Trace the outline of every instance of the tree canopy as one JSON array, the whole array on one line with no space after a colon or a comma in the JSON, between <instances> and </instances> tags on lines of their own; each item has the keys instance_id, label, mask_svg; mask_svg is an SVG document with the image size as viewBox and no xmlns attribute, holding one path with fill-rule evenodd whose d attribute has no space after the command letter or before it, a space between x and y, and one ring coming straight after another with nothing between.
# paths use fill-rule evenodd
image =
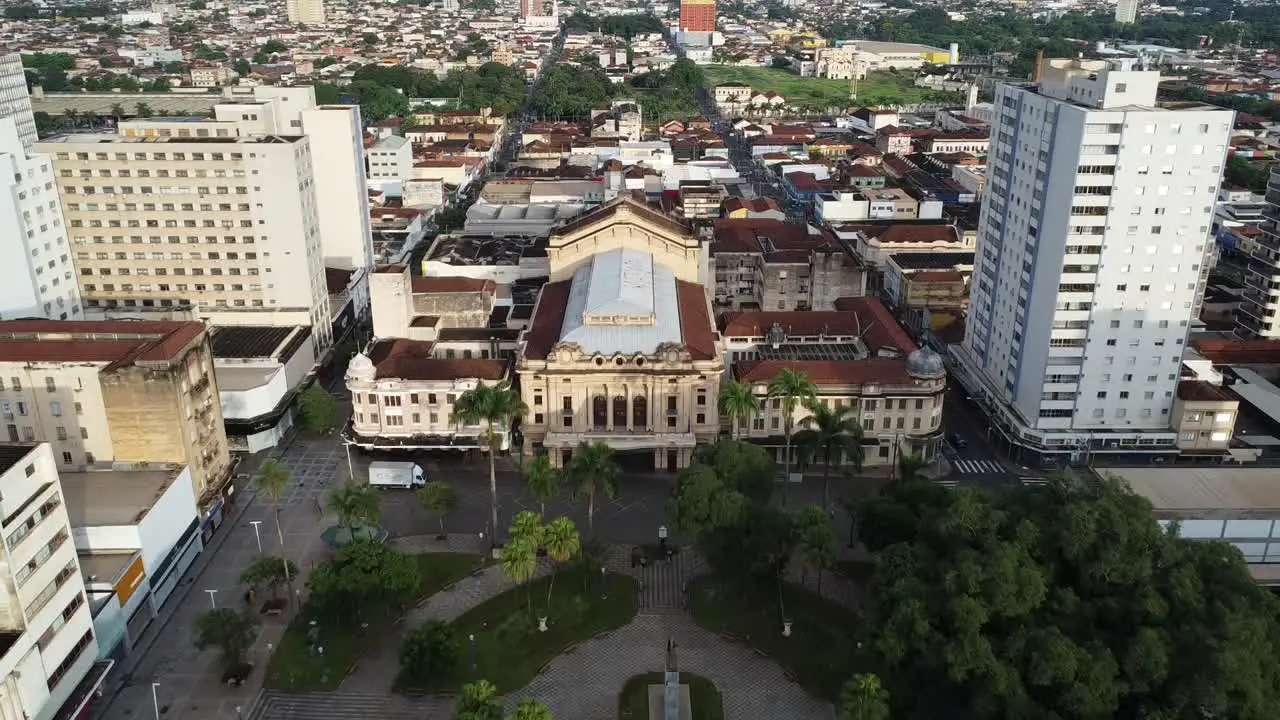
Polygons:
<instances>
[{"instance_id":1,"label":"tree canopy","mask_svg":"<svg viewBox=\"0 0 1280 720\"><path fill-rule=\"evenodd\" d=\"M315 568L308 581L310 602L322 611L338 615L356 612L366 616L370 610L388 611L397 609L411 600L420 583L420 572L417 564L412 557L396 551L383 543L370 540L361 540L339 549L332 561Z\"/></svg>"},{"instance_id":2,"label":"tree canopy","mask_svg":"<svg viewBox=\"0 0 1280 720\"><path fill-rule=\"evenodd\" d=\"M1111 478L1086 483L1060 479L1043 489L993 492L932 490L922 480L895 484L865 510L861 532L869 548L880 548L872 589L875 601L867 621L866 660L887 689L896 718L1231 718L1238 720L1274 718L1280 705L1280 604L1252 579L1239 552L1226 544L1183 540L1162 529L1153 518L1151 504Z\"/></svg>"}]
</instances>

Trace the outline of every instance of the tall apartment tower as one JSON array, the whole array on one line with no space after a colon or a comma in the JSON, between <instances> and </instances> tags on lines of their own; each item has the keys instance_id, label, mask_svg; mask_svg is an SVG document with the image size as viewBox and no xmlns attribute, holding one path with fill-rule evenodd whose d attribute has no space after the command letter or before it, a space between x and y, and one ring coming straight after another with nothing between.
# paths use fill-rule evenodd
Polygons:
<instances>
[{"instance_id":1,"label":"tall apartment tower","mask_svg":"<svg viewBox=\"0 0 1280 720\"><path fill-rule=\"evenodd\" d=\"M681 0L680 5L679 28L681 32L704 33L710 33L716 30L716 0Z\"/></svg>"},{"instance_id":2,"label":"tall apartment tower","mask_svg":"<svg viewBox=\"0 0 1280 720\"><path fill-rule=\"evenodd\" d=\"M323 24L325 20L325 9L322 0L286 0L286 9L288 22L292 24L313 25Z\"/></svg>"},{"instance_id":3,"label":"tall apartment tower","mask_svg":"<svg viewBox=\"0 0 1280 720\"><path fill-rule=\"evenodd\" d=\"M196 128L183 135L134 136L101 134L59 136L36 144L51 157L63 203L86 312L90 317L186 319L196 316L221 325L310 325L317 355L329 347L331 330L314 165L309 137L300 134L236 137L228 124L220 137L214 129Z\"/></svg>"},{"instance_id":4,"label":"tall apartment tower","mask_svg":"<svg viewBox=\"0 0 1280 720\"><path fill-rule=\"evenodd\" d=\"M30 149L38 138L19 54L0 56L0 239L0 266L5 268L4 282L0 284L0 318L41 317L56 319L74 319L80 315L81 305L60 203L49 158Z\"/></svg>"},{"instance_id":5,"label":"tall apartment tower","mask_svg":"<svg viewBox=\"0 0 1280 720\"><path fill-rule=\"evenodd\" d=\"M1252 252L1245 279L1245 288L1236 323L1236 334L1244 338L1280 339L1280 323L1277 319L1277 312L1280 308L1280 221L1280 191L1271 188L1280 188L1280 165L1272 165L1263 215L1264 220L1259 227L1264 233Z\"/></svg>"},{"instance_id":6,"label":"tall apartment tower","mask_svg":"<svg viewBox=\"0 0 1280 720\"><path fill-rule=\"evenodd\" d=\"M999 85L976 251L977 255L965 341L955 353L954 375L985 405L993 424L1028 462L1051 462L1098 453L1172 449L1175 439L1170 417L1185 340L1207 277L1208 235L1234 113L1202 104L1156 105L1159 72L1134 70L1132 60L1108 61L1052 59L1040 64L1035 85Z\"/></svg>"},{"instance_id":7,"label":"tall apartment tower","mask_svg":"<svg viewBox=\"0 0 1280 720\"><path fill-rule=\"evenodd\" d=\"M23 147L30 147L37 139L37 131L20 54L13 53L0 56L0 120L11 118L16 126L18 135Z\"/></svg>"},{"instance_id":8,"label":"tall apartment tower","mask_svg":"<svg viewBox=\"0 0 1280 720\"><path fill-rule=\"evenodd\" d=\"M1139 4L1139 0L1117 0L1117 3L1114 17L1115 22L1125 24L1132 24L1136 21Z\"/></svg>"},{"instance_id":9,"label":"tall apartment tower","mask_svg":"<svg viewBox=\"0 0 1280 720\"><path fill-rule=\"evenodd\" d=\"M79 717L111 666L111 662L97 663L99 651L90 607L54 457L48 443L19 443L0 446L0 482L6 490L0 500L0 530L6 539L0 571L0 692L0 718L47 720L57 717Z\"/></svg>"}]
</instances>

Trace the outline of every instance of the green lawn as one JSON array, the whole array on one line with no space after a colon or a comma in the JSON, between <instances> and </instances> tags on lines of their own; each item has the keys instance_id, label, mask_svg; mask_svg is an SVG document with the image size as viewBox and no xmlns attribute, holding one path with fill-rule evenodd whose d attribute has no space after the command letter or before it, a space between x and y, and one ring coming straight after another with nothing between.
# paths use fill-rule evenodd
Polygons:
<instances>
[{"instance_id":1,"label":"green lawn","mask_svg":"<svg viewBox=\"0 0 1280 720\"><path fill-rule=\"evenodd\" d=\"M710 87L726 82L744 82L757 91L774 91L782 95L789 105L819 107L870 104L901 105L928 102L940 93L913 86L913 73L904 71L896 73L885 71L872 72L858 82L858 101L850 101L850 81L819 78L804 78L784 70L772 68L716 65L706 65L701 68Z\"/></svg>"},{"instance_id":2,"label":"green lawn","mask_svg":"<svg viewBox=\"0 0 1280 720\"><path fill-rule=\"evenodd\" d=\"M600 577L592 573L584 580L583 575L561 571L555 582L546 632L539 632L536 616L546 611L549 578L543 578L501 594L468 611L451 624L462 646L459 667L452 677L440 678L429 687L419 687L397 680L396 689L407 691L451 691L468 682L482 678L494 683L500 693L515 691L527 685L548 662L574 645L599 634L625 625L636 615L638 608L638 583L625 575L607 574L602 592ZM474 670L469 638L475 636Z\"/></svg>"},{"instance_id":3,"label":"green lawn","mask_svg":"<svg viewBox=\"0 0 1280 720\"><path fill-rule=\"evenodd\" d=\"M848 611L800 587L784 584L783 597L787 616L793 623L791 637L782 637L783 619L776 591L743 588L742 584L716 577L704 577L692 581L690 609L695 621L704 628L733 638L771 657L797 682L815 696L834 702L838 699L841 684L853 673L858 618Z\"/></svg>"},{"instance_id":4,"label":"green lawn","mask_svg":"<svg viewBox=\"0 0 1280 720\"><path fill-rule=\"evenodd\" d=\"M664 673L652 672L632 677L627 682L619 695L619 720L646 720L650 719L649 702L649 685L665 683ZM691 673L680 672L680 683L689 685L691 711L693 717L689 720L723 720L723 707L721 695L712 682L705 678Z\"/></svg>"},{"instance_id":5,"label":"green lawn","mask_svg":"<svg viewBox=\"0 0 1280 720\"><path fill-rule=\"evenodd\" d=\"M388 618L364 628L353 622L351 626L336 625L330 617L318 617L305 607L291 622L268 664L265 684L268 689L298 692L336 690L349 670L373 644L368 638L388 633L395 618ZM428 553L414 556L422 578L418 598L426 598L483 567L487 559L478 555L458 553ZM319 631L319 643L324 649L324 656L310 657L308 631L312 620L316 621Z\"/></svg>"}]
</instances>

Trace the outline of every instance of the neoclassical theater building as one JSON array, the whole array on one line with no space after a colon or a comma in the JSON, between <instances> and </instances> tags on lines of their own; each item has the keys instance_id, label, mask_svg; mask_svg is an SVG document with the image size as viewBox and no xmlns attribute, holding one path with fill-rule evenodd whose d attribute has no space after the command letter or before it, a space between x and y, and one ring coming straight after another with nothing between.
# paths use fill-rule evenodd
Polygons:
<instances>
[{"instance_id":1,"label":"neoclassical theater building","mask_svg":"<svg viewBox=\"0 0 1280 720\"><path fill-rule=\"evenodd\" d=\"M530 411L523 420L524 453L529 454L545 450L555 465L562 466L582 441L603 441L622 454L633 455L659 469L675 470L689 466L696 446L714 440L719 433L718 393L725 365L704 279L705 251L689 226L626 196L613 201L557 229L548 241L549 282L543 287L532 318L519 343L518 372L521 394Z\"/></svg>"}]
</instances>

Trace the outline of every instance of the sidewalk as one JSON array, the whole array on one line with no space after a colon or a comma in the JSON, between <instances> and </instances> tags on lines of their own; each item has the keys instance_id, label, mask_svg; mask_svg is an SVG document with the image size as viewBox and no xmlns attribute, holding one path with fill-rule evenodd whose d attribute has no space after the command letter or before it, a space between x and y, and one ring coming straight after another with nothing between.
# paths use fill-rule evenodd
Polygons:
<instances>
[{"instance_id":1,"label":"sidewalk","mask_svg":"<svg viewBox=\"0 0 1280 720\"><path fill-rule=\"evenodd\" d=\"M116 686L108 691L94 718L132 720L153 715L152 684L157 684L155 696L160 713L166 717L199 720L228 720L241 718L262 685L270 649L278 644L294 612L278 618L262 618L258 637L247 658L257 666L251 677L238 689L223 685L216 650L198 651L194 646L197 619L212 606L244 607L239 574L259 553L258 538L249 522L261 521L261 547L265 553L278 554L274 507L250 490L241 488L237 506L193 566L184 582L123 664ZM281 504L279 519L287 554L300 570L292 584L300 592L310 572L328 553L319 537L320 523L315 501L334 484L340 471L345 478L345 461L339 462L340 449L330 439L297 438L274 452L254 458L244 469L251 474L266 457L277 456L292 475L292 483Z\"/></svg>"}]
</instances>

